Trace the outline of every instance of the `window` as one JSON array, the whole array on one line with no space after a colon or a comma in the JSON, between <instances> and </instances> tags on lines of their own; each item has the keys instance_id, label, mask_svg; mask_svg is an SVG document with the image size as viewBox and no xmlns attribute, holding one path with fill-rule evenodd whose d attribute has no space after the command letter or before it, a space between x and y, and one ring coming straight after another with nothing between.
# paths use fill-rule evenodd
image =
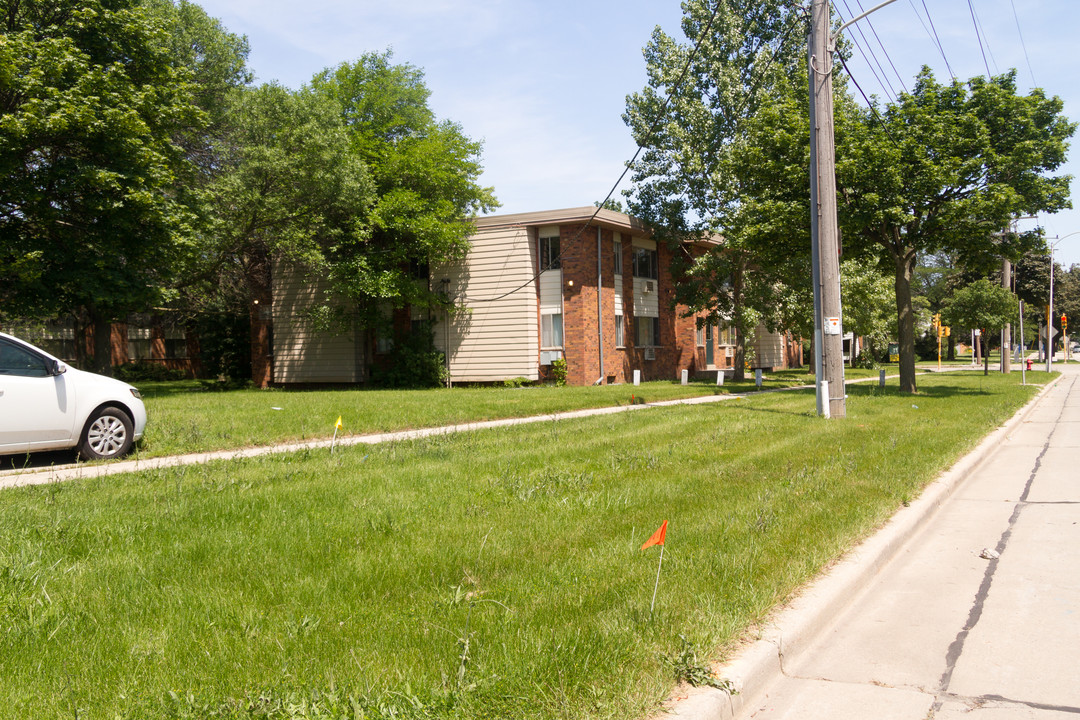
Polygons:
<instances>
[{"instance_id":1,"label":"window","mask_svg":"<svg viewBox=\"0 0 1080 720\"><path fill-rule=\"evenodd\" d=\"M635 344L639 347L660 346L660 328L658 318L654 317L637 317L635 320L636 333L635 338Z\"/></svg>"},{"instance_id":2,"label":"window","mask_svg":"<svg viewBox=\"0 0 1080 720\"><path fill-rule=\"evenodd\" d=\"M727 325L719 326L718 343L720 345L734 345L734 336L732 328Z\"/></svg>"},{"instance_id":3,"label":"window","mask_svg":"<svg viewBox=\"0 0 1080 720\"><path fill-rule=\"evenodd\" d=\"M624 327L624 322L623 315L619 314L614 315L615 321L615 343L616 347L621 347L625 346Z\"/></svg>"},{"instance_id":4,"label":"window","mask_svg":"<svg viewBox=\"0 0 1080 720\"><path fill-rule=\"evenodd\" d=\"M540 269L543 270L561 269L560 244L560 237L541 237L539 241L540 245Z\"/></svg>"},{"instance_id":5,"label":"window","mask_svg":"<svg viewBox=\"0 0 1080 720\"><path fill-rule=\"evenodd\" d=\"M563 347L563 318L562 314L545 314L541 316L541 347Z\"/></svg>"},{"instance_id":6,"label":"window","mask_svg":"<svg viewBox=\"0 0 1080 720\"><path fill-rule=\"evenodd\" d=\"M394 342L391 328L385 328L380 326L376 330L376 354L388 354L392 352L394 347Z\"/></svg>"},{"instance_id":7,"label":"window","mask_svg":"<svg viewBox=\"0 0 1080 720\"><path fill-rule=\"evenodd\" d=\"M185 338L177 338L167 337L164 339L165 353L165 358L182 359L187 358L187 342Z\"/></svg>"},{"instance_id":8,"label":"window","mask_svg":"<svg viewBox=\"0 0 1080 720\"><path fill-rule=\"evenodd\" d=\"M696 329L696 344L699 346L705 346L705 332L703 327L699 325Z\"/></svg>"},{"instance_id":9,"label":"window","mask_svg":"<svg viewBox=\"0 0 1080 720\"><path fill-rule=\"evenodd\" d=\"M635 247L633 254L633 267L632 269L634 277L658 280L658 258L656 250L650 250L645 248Z\"/></svg>"},{"instance_id":10,"label":"window","mask_svg":"<svg viewBox=\"0 0 1080 720\"><path fill-rule=\"evenodd\" d=\"M614 241L613 268L613 274L618 275L622 275L622 245L621 241Z\"/></svg>"},{"instance_id":11,"label":"window","mask_svg":"<svg viewBox=\"0 0 1080 720\"><path fill-rule=\"evenodd\" d=\"M45 377L50 374L44 358L21 347L0 341L0 375L4 375L28 377Z\"/></svg>"}]
</instances>

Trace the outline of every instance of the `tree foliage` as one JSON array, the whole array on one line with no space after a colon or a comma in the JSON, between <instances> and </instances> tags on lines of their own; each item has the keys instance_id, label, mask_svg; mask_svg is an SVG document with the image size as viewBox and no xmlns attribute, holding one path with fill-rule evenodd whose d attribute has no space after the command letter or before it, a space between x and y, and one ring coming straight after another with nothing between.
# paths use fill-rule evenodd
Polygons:
<instances>
[{"instance_id":1,"label":"tree foliage","mask_svg":"<svg viewBox=\"0 0 1080 720\"><path fill-rule=\"evenodd\" d=\"M629 198L629 210L655 228L659 237L675 246L689 240L722 240L705 254L676 253L675 272L684 278L676 287L677 301L696 311L707 311L712 319L730 323L736 328L736 375L742 372L746 341L761 321L774 328L791 321L789 300L798 295L784 291L783 282L788 270L799 261L768 240L775 240L786 219L806 210L780 202L757 203L748 188L756 182L755 168L745 160L759 150L758 140L778 141L768 133L763 117L772 109L790 102L806 85L802 44L805 26L801 13L780 0L691 0L684 3L683 44L657 27L645 51L649 86L628 97L624 119L644 151L634 167L635 188ZM797 129L784 136L796 143ZM809 242L802 253L809 265ZM785 262L773 261L782 254Z\"/></svg>"},{"instance_id":2,"label":"tree foliage","mask_svg":"<svg viewBox=\"0 0 1080 720\"><path fill-rule=\"evenodd\" d=\"M1018 298L1010 290L983 277L977 281L962 288L946 301L942 313L943 321L955 329L978 329L982 331L982 336L986 337L988 331L995 331L1010 323L1016 323L1018 319ZM984 374L988 372L988 353L984 353Z\"/></svg>"},{"instance_id":3,"label":"tree foliage","mask_svg":"<svg viewBox=\"0 0 1080 720\"><path fill-rule=\"evenodd\" d=\"M175 196L174 185L184 157L174 138L205 124L205 114L194 102L194 84L189 73L173 64L166 39L149 11L136 0L9 0L2 5L3 40L0 49L0 184L5 188L0 203L0 300L6 313L47 316L82 308L107 335L107 321L157 301L170 277L179 248L174 239L190 225L191 210Z\"/></svg>"},{"instance_id":4,"label":"tree foliage","mask_svg":"<svg viewBox=\"0 0 1080 720\"><path fill-rule=\"evenodd\" d=\"M915 392L914 320L911 285L919 255L946 251L956 253L966 266L994 267L1003 255L1015 260L1042 243L1039 233L1000 235L1014 216L1056 211L1069 206L1069 177L1049 175L1062 164L1075 125L1061 116L1062 102L1036 89L1025 97L1016 93L1015 74L938 84L928 69L921 71L911 94L901 94L898 103L837 118L838 159L837 170L845 247L875 255L883 267L893 269L901 360L901 388Z\"/></svg>"},{"instance_id":5,"label":"tree foliage","mask_svg":"<svg viewBox=\"0 0 1080 720\"><path fill-rule=\"evenodd\" d=\"M336 103L353 153L366 164L375 190L369 213L364 242L339 246L329 270L334 286L365 309L375 309L383 300L399 307L407 303L422 306L436 304L440 299L423 284L415 283L416 268L460 258L467 252L472 227L467 219L498 206L492 190L479 185L481 144L468 138L457 123L438 119L427 103L430 93L423 81L423 71L409 64L393 64L391 52L365 54L356 61L323 71L313 79L313 92Z\"/></svg>"}]
</instances>

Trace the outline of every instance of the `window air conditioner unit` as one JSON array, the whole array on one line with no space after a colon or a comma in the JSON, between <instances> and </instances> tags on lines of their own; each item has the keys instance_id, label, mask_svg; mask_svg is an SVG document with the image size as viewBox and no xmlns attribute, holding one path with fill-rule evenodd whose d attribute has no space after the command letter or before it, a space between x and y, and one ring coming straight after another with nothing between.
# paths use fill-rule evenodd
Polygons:
<instances>
[{"instance_id":1,"label":"window air conditioner unit","mask_svg":"<svg viewBox=\"0 0 1080 720\"><path fill-rule=\"evenodd\" d=\"M644 360L655 360L655 348L651 347L644 348Z\"/></svg>"},{"instance_id":2,"label":"window air conditioner unit","mask_svg":"<svg viewBox=\"0 0 1080 720\"><path fill-rule=\"evenodd\" d=\"M646 293L650 293L654 291L654 286L653 281L645 281L644 292Z\"/></svg>"}]
</instances>

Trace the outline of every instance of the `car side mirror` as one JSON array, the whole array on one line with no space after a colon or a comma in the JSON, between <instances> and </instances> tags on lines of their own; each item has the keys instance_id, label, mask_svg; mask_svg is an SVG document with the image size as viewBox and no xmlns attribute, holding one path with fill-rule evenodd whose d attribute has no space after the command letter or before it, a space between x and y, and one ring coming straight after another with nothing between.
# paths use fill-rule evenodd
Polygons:
<instances>
[{"instance_id":1,"label":"car side mirror","mask_svg":"<svg viewBox=\"0 0 1080 720\"><path fill-rule=\"evenodd\" d=\"M66 363L56 360L50 362L49 369L50 375L57 376L67 372L67 368Z\"/></svg>"}]
</instances>

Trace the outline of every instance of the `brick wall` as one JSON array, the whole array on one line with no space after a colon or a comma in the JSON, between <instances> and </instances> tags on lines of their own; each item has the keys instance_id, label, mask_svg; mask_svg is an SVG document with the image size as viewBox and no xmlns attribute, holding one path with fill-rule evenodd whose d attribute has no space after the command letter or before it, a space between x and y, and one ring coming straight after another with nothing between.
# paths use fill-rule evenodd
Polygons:
<instances>
[{"instance_id":1,"label":"brick wall","mask_svg":"<svg viewBox=\"0 0 1080 720\"><path fill-rule=\"evenodd\" d=\"M660 347L655 348L655 360L644 360L645 350L635 346L635 328L632 316L633 300L632 237L622 233L622 288L624 312L624 349L615 348L614 257L615 232L606 228L601 231L600 259L602 274L601 319L597 315L597 230L592 226L581 232L582 225L560 226L562 254L564 333L564 353L567 363L567 383L574 385L589 385L602 376L605 382L623 383L633 381L633 369L641 369L642 380L676 380L684 368L692 374L705 367L704 349L696 345L696 319L681 317L687 308L674 306L674 287L671 275L672 252L662 243L657 248L659 268ZM601 320L604 364L601 371L599 351ZM718 348L715 352L716 365L720 366L724 360Z\"/></svg>"}]
</instances>

